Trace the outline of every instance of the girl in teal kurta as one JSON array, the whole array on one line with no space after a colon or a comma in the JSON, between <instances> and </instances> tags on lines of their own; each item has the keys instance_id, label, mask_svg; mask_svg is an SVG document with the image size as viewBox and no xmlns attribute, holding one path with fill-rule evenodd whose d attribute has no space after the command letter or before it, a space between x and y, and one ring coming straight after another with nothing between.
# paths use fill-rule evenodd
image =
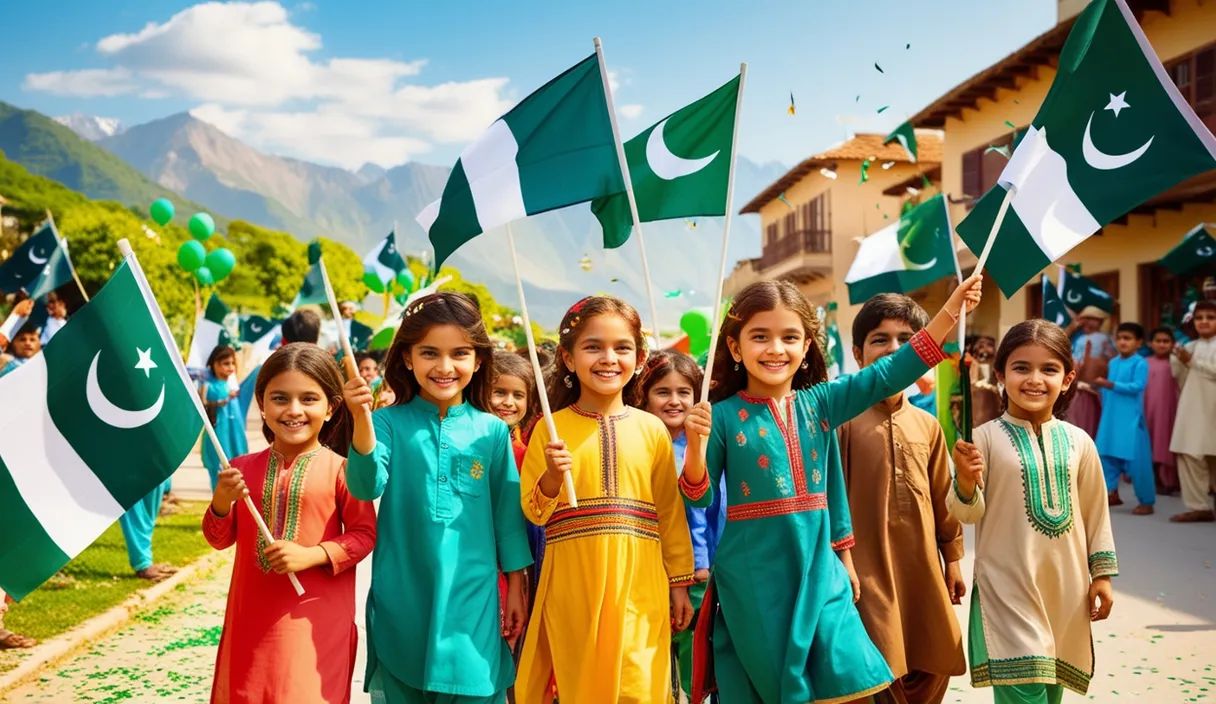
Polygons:
<instances>
[{"instance_id":1,"label":"girl in teal kurta","mask_svg":"<svg viewBox=\"0 0 1216 704\"><path fill-rule=\"evenodd\" d=\"M723 702L776 704L848 702L886 689L894 677L867 635L854 604L860 593L849 554L853 538L835 428L909 385L944 358L940 344L954 324L964 299L971 308L979 299L978 277L960 286L934 321L903 349L856 374L825 383L826 365L815 340L819 325L803 295L791 283L767 281L751 285L736 297L721 330L714 369L713 408L703 402L693 409L687 426L689 443L680 487L693 505L707 506L725 473L728 521L714 560L711 587L719 602L718 610L702 608L697 639L712 626L713 673ZM702 464L701 442L707 442L707 460ZM702 690L695 681L694 702Z\"/></svg>"},{"instance_id":2,"label":"girl in teal kurta","mask_svg":"<svg viewBox=\"0 0 1216 704\"><path fill-rule=\"evenodd\" d=\"M228 458L234 458L248 453L245 418L248 410L248 404L232 381L236 371L236 357L234 349L227 345L219 345L210 353L207 366L211 376L202 384L200 391L206 408L211 417L217 437ZM211 442L205 440L202 444L202 455L203 463L209 474L212 490L215 490L220 469L220 461Z\"/></svg>"},{"instance_id":3,"label":"girl in teal kurta","mask_svg":"<svg viewBox=\"0 0 1216 704\"><path fill-rule=\"evenodd\" d=\"M378 532L367 612L368 650L367 687L374 701L390 704L499 704L515 678L514 665L505 639L519 636L526 618L522 570L532 563L521 506L519 481L507 424L489 412L492 346L475 304L460 294L443 293L426 296L410 306L389 352L384 378L398 394L396 404L368 414L373 391L349 366L344 396L355 417L355 431L346 471L351 495L366 500L380 498ZM499 568L508 576L508 598L500 621Z\"/></svg>"}]
</instances>

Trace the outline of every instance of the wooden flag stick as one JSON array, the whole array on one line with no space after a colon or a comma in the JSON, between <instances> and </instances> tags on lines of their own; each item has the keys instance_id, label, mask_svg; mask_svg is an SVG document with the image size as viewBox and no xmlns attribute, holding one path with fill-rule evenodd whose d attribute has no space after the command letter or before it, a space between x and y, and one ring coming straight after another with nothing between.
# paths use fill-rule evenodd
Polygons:
<instances>
[{"instance_id":1,"label":"wooden flag stick","mask_svg":"<svg viewBox=\"0 0 1216 704\"><path fill-rule=\"evenodd\" d=\"M57 246L62 250L64 255L67 260L69 268L81 294L87 303L90 299L79 277L72 264L68 251L59 235L57 228L54 222L53 215L49 207L46 212L49 221L52 227L53 235L56 241Z\"/></svg>"},{"instance_id":2,"label":"wooden flag stick","mask_svg":"<svg viewBox=\"0 0 1216 704\"><path fill-rule=\"evenodd\" d=\"M343 363L349 379L359 376L348 334L343 328L341 314L331 282L322 256L318 261L324 287L332 316L336 322L343 356ZM369 417L369 423L372 409L365 404L364 411Z\"/></svg>"},{"instance_id":3,"label":"wooden flag stick","mask_svg":"<svg viewBox=\"0 0 1216 704\"><path fill-rule=\"evenodd\" d=\"M551 410L544 382L543 370L540 364L529 315L512 232L509 222L506 227L509 246L521 308L521 314L530 356L537 385L540 404L551 442L557 442L559 438ZM576 509L578 504L571 472L566 472L562 478L569 506Z\"/></svg>"},{"instance_id":4,"label":"wooden flag stick","mask_svg":"<svg viewBox=\"0 0 1216 704\"><path fill-rule=\"evenodd\" d=\"M172 335L154 298L149 302L156 323L166 341L166 347L183 384L188 388L192 387L183 361L174 343L169 345ZM196 393L188 393L202 421L204 430L218 456L221 466L225 469L231 469L230 463L207 416L201 397ZM275 539L250 497L247 494L244 498L245 505L254 519L260 532L268 544L274 543ZM138 279L146 283L146 279L128 240L124 238L117 242L120 253L130 264ZM287 574L298 596L302 596L305 592L295 573Z\"/></svg>"}]
</instances>

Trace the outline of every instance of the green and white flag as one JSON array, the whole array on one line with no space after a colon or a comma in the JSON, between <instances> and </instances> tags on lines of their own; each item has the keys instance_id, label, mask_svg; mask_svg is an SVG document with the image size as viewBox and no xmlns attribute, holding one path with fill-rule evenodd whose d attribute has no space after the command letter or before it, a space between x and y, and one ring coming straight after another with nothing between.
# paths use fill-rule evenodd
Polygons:
<instances>
[{"instance_id":1,"label":"green and white flag","mask_svg":"<svg viewBox=\"0 0 1216 704\"><path fill-rule=\"evenodd\" d=\"M198 399L143 273L133 259L126 260L90 302L76 312L43 352L0 380L0 398L22 401L0 404L0 514L3 518L3 538L0 542L0 587L18 600L32 591L88 546L132 506L173 473L190 453L203 425Z\"/></svg>"},{"instance_id":2,"label":"green and white flag","mask_svg":"<svg viewBox=\"0 0 1216 704\"><path fill-rule=\"evenodd\" d=\"M1159 263L1176 276L1182 277L1200 273L1216 273L1216 240L1209 230L1216 231L1216 225L1206 225L1201 223L1185 235L1181 243L1165 255Z\"/></svg>"},{"instance_id":3,"label":"green and white flag","mask_svg":"<svg viewBox=\"0 0 1216 704\"><path fill-rule=\"evenodd\" d=\"M1113 313L1115 301L1112 296L1091 280L1061 266L1059 272L1058 294L1064 304L1075 313L1079 313L1087 307L1094 306L1108 313Z\"/></svg>"},{"instance_id":4,"label":"green and white flag","mask_svg":"<svg viewBox=\"0 0 1216 704\"><path fill-rule=\"evenodd\" d=\"M907 293L957 273L948 206L942 195L937 195L909 211L896 222L862 240L859 250L845 278L848 287L850 304L857 305L880 293Z\"/></svg>"},{"instance_id":5,"label":"green and white flag","mask_svg":"<svg viewBox=\"0 0 1216 704\"><path fill-rule=\"evenodd\" d=\"M328 298L325 288L319 261L312 264L296 297L291 304L292 309L303 305L314 304L324 305L328 303Z\"/></svg>"},{"instance_id":6,"label":"green and white flag","mask_svg":"<svg viewBox=\"0 0 1216 704\"><path fill-rule=\"evenodd\" d=\"M624 144L640 221L645 222L701 216L721 216L725 214L728 179L740 81L738 76L714 92L666 117ZM593 201L592 210L603 228L603 244L606 249L618 247L629 239L633 224L627 194L623 191Z\"/></svg>"},{"instance_id":7,"label":"green and white flag","mask_svg":"<svg viewBox=\"0 0 1216 704\"><path fill-rule=\"evenodd\" d=\"M366 351L374 335L374 330L370 327L361 323L356 320L350 320L350 342L353 351L357 352Z\"/></svg>"},{"instance_id":8,"label":"green and white flag","mask_svg":"<svg viewBox=\"0 0 1216 704\"><path fill-rule=\"evenodd\" d=\"M262 316L252 315L244 319L241 323L241 341L251 345L253 350L250 365L251 370L264 362L274 350L274 345L281 337L281 319L268 319Z\"/></svg>"},{"instance_id":9,"label":"green and white flag","mask_svg":"<svg viewBox=\"0 0 1216 704\"><path fill-rule=\"evenodd\" d=\"M891 134L887 136L883 142L884 146L892 142L898 142L907 154L909 159L912 163L916 163L918 155L917 143L913 125L909 122L905 122L895 129Z\"/></svg>"},{"instance_id":10,"label":"green and white flag","mask_svg":"<svg viewBox=\"0 0 1216 704\"><path fill-rule=\"evenodd\" d=\"M598 57L592 55L532 93L497 121L462 151L439 200L428 205L416 218L429 237L435 251L434 271L438 271L446 259L459 247L483 232L522 218L619 192L624 188Z\"/></svg>"},{"instance_id":11,"label":"green and white flag","mask_svg":"<svg viewBox=\"0 0 1216 704\"><path fill-rule=\"evenodd\" d=\"M52 222L48 221L15 249L12 255L0 265L0 292L14 294L24 288L30 298L37 300L72 280L72 269L65 246L60 246L60 239Z\"/></svg>"},{"instance_id":12,"label":"green and white flag","mask_svg":"<svg viewBox=\"0 0 1216 704\"><path fill-rule=\"evenodd\" d=\"M383 288L391 285L398 273L406 269L406 262L398 251L395 239L395 232L390 232L380 244L366 255L363 260L365 281L368 275L375 276L380 282Z\"/></svg>"},{"instance_id":13,"label":"green and white flag","mask_svg":"<svg viewBox=\"0 0 1216 704\"><path fill-rule=\"evenodd\" d=\"M1060 296L1057 287L1053 286L1046 275L1041 275L1042 315L1043 319L1050 321L1061 327L1066 327L1072 319L1063 300Z\"/></svg>"},{"instance_id":14,"label":"green and white flag","mask_svg":"<svg viewBox=\"0 0 1216 704\"><path fill-rule=\"evenodd\" d=\"M212 293L202 314L197 317L190 349L186 363L188 369L205 369L207 360L214 348L222 344L232 344L232 337L224 324L230 310L216 294Z\"/></svg>"},{"instance_id":15,"label":"green and white flag","mask_svg":"<svg viewBox=\"0 0 1216 704\"><path fill-rule=\"evenodd\" d=\"M1057 74L1039 111L993 189L983 196L957 230L972 252L981 253L1009 187L1017 188L991 251L987 270L1008 298L1047 267L1111 221L1193 175L1216 169L1216 141L1171 81L1124 0L1092 0L1080 14L1062 50Z\"/></svg>"}]
</instances>

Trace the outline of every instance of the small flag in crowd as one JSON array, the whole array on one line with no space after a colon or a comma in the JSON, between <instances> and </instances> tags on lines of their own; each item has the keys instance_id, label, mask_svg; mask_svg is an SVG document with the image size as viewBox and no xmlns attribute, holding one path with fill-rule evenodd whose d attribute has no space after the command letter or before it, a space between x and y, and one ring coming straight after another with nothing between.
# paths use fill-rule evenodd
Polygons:
<instances>
[{"instance_id":1,"label":"small flag in crowd","mask_svg":"<svg viewBox=\"0 0 1216 704\"><path fill-rule=\"evenodd\" d=\"M127 510L172 474L188 456L203 427L193 390L146 280L134 261L124 261L90 303L79 309L43 352L0 380L0 398L23 400L19 403L0 404L0 516L4 516L4 538L0 543L0 588L20 600L92 543Z\"/></svg>"},{"instance_id":2,"label":"small flag in crowd","mask_svg":"<svg viewBox=\"0 0 1216 704\"><path fill-rule=\"evenodd\" d=\"M395 279L398 273L405 270L407 265L405 260L398 251L395 239L395 232L390 232L381 243L364 257L363 262L365 278L370 274L376 276L384 287L389 287Z\"/></svg>"},{"instance_id":3,"label":"small flag in crowd","mask_svg":"<svg viewBox=\"0 0 1216 704\"><path fill-rule=\"evenodd\" d=\"M464 150L451 173L440 199L429 204L416 218L427 234L435 250L435 272L457 248L485 231L525 217L624 191L624 186L598 58L594 54L539 88L498 120Z\"/></svg>"},{"instance_id":4,"label":"small flag in crowd","mask_svg":"<svg viewBox=\"0 0 1216 704\"><path fill-rule=\"evenodd\" d=\"M862 240L859 250L845 278L848 287L850 304L859 305L878 293L905 293L922 287L956 273L952 233L947 206L943 195L937 195L900 217L899 221L888 226Z\"/></svg>"},{"instance_id":5,"label":"small flag in crowd","mask_svg":"<svg viewBox=\"0 0 1216 704\"><path fill-rule=\"evenodd\" d=\"M1053 286L1047 276L1043 275L1041 279L1042 307L1042 315L1043 319L1050 321L1061 327L1066 327L1072 319L1064 302L1060 296L1056 286Z\"/></svg>"},{"instance_id":6,"label":"small flag in crowd","mask_svg":"<svg viewBox=\"0 0 1216 704\"><path fill-rule=\"evenodd\" d=\"M366 351L371 341L375 331L370 327L353 319L349 321L350 325L350 342L353 351Z\"/></svg>"},{"instance_id":7,"label":"small flag in crowd","mask_svg":"<svg viewBox=\"0 0 1216 704\"><path fill-rule=\"evenodd\" d=\"M281 338L281 319L268 319L262 316L252 315L247 317L241 322L240 337L242 342L252 345L253 350L249 368L255 368L263 363L270 355L276 347Z\"/></svg>"},{"instance_id":8,"label":"small flag in crowd","mask_svg":"<svg viewBox=\"0 0 1216 704\"><path fill-rule=\"evenodd\" d=\"M914 129L910 122L905 122L893 131L883 142L884 146L893 142L898 142L905 152L912 163L917 163L918 149Z\"/></svg>"},{"instance_id":9,"label":"small flag in crowd","mask_svg":"<svg viewBox=\"0 0 1216 704\"><path fill-rule=\"evenodd\" d=\"M41 228L15 249L14 253L0 265L0 292L15 293L24 288L30 298L39 299L63 285L72 281L73 277L70 263L65 247L60 246L60 239L52 221L48 220Z\"/></svg>"},{"instance_id":10,"label":"small flag in crowd","mask_svg":"<svg viewBox=\"0 0 1216 704\"><path fill-rule=\"evenodd\" d=\"M1172 249L1160 260L1160 264L1176 276L1180 277L1198 273L1216 273L1216 240L1208 229L1210 226L1216 232L1216 225L1206 225L1201 223L1185 235L1181 243Z\"/></svg>"},{"instance_id":11,"label":"small flag in crowd","mask_svg":"<svg viewBox=\"0 0 1216 704\"><path fill-rule=\"evenodd\" d=\"M830 376L834 370L835 376L844 375L844 350L836 318L837 305L834 301L828 303L825 317L827 321L825 348L825 360Z\"/></svg>"},{"instance_id":12,"label":"small flag in crowd","mask_svg":"<svg viewBox=\"0 0 1216 704\"><path fill-rule=\"evenodd\" d=\"M212 293L204 310L197 318L186 364L188 369L205 369L207 360L216 346L233 342L224 322L230 311L226 304L214 293Z\"/></svg>"},{"instance_id":13,"label":"small flag in crowd","mask_svg":"<svg viewBox=\"0 0 1216 704\"><path fill-rule=\"evenodd\" d=\"M726 195L740 78L737 76L714 92L668 116L624 144L640 221L645 222L699 216L721 216L725 214ZM591 208L603 227L605 249L619 247L629 239L633 223L627 196L623 191L594 201Z\"/></svg>"},{"instance_id":14,"label":"small flag in crowd","mask_svg":"<svg viewBox=\"0 0 1216 704\"><path fill-rule=\"evenodd\" d=\"M1112 296L1091 280L1064 267L1059 267L1059 278L1058 293L1067 307L1075 313L1079 312L1089 306L1095 306L1108 313L1114 313L1114 300Z\"/></svg>"},{"instance_id":15,"label":"small flag in crowd","mask_svg":"<svg viewBox=\"0 0 1216 704\"><path fill-rule=\"evenodd\" d=\"M1180 94L1136 22L1125 0L1092 0L1080 14L1060 54L1058 72L1039 111L998 180L998 185L985 194L957 230L972 252L981 253L1009 186L1017 188L993 246L987 270L1008 298L1041 271L1111 221L1193 175L1216 169L1216 140Z\"/></svg>"},{"instance_id":16,"label":"small flag in crowd","mask_svg":"<svg viewBox=\"0 0 1216 704\"><path fill-rule=\"evenodd\" d=\"M303 305L314 304L327 304L328 300L323 281L319 261L312 264L292 305L293 309Z\"/></svg>"}]
</instances>

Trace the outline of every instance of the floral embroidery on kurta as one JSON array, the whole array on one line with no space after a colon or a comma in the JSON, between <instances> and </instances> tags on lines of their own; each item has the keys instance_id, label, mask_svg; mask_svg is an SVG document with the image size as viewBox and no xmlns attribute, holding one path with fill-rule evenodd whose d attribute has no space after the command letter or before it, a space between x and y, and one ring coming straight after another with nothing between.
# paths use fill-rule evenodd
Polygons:
<instances>
[{"instance_id":1,"label":"floral embroidery on kurta","mask_svg":"<svg viewBox=\"0 0 1216 704\"><path fill-rule=\"evenodd\" d=\"M738 412L738 416L741 422L745 422L749 416L748 412L744 409L740 408Z\"/></svg>"},{"instance_id":2,"label":"floral embroidery on kurta","mask_svg":"<svg viewBox=\"0 0 1216 704\"><path fill-rule=\"evenodd\" d=\"M277 452L271 450L268 462L268 467L263 483L261 513L267 525L277 540L296 541L300 512L300 505L310 462L316 456L316 451L301 455L296 459L294 467L286 481L279 482L282 458ZM258 563L262 570L267 573L272 569L264 553L268 545L264 535L259 532L257 540Z\"/></svg>"},{"instance_id":3,"label":"floral embroidery on kurta","mask_svg":"<svg viewBox=\"0 0 1216 704\"><path fill-rule=\"evenodd\" d=\"M757 465L763 469L768 469L770 465L770 459L765 455L760 455L757 461Z\"/></svg>"},{"instance_id":4,"label":"floral embroidery on kurta","mask_svg":"<svg viewBox=\"0 0 1216 704\"><path fill-rule=\"evenodd\" d=\"M746 436L741 430L736 436L736 441L738 446L742 447L747 445L747 441Z\"/></svg>"},{"instance_id":5,"label":"floral embroidery on kurta","mask_svg":"<svg viewBox=\"0 0 1216 704\"><path fill-rule=\"evenodd\" d=\"M741 491L744 496L750 496L751 492L750 488L745 481L741 483Z\"/></svg>"}]
</instances>

